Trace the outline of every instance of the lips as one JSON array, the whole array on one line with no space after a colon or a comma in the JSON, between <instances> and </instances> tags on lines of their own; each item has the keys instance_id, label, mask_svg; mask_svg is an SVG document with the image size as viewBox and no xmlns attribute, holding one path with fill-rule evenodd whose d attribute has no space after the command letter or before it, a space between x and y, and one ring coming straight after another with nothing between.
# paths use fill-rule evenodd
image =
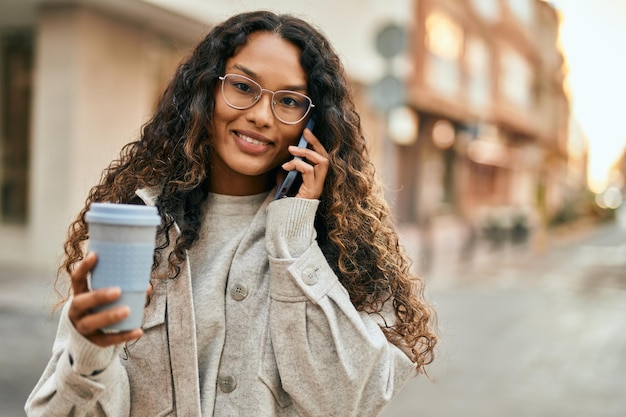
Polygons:
<instances>
[{"instance_id":1,"label":"lips","mask_svg":"<svg viewBox=\"0 0 626 417\"><path fill-rule=\"evenodd\" d=\"M274 143L263 135L260 135L250 131L239 131L234 130L232 131L237 146L240 151L246 154L253 155L262 155L274 147Z\"/></svg>"},{"instance_id":2,"label":"lips","mask_svg":"<svg viewBox=\"0 0 626 417\"><path fill-rule=\"evenodd\" d=\"M267 146L271 145L269 143L258 140L246 135L237 132L234 133L242 140L248 143L255 145L262 145Z\"/></svg>"}]
</instances>

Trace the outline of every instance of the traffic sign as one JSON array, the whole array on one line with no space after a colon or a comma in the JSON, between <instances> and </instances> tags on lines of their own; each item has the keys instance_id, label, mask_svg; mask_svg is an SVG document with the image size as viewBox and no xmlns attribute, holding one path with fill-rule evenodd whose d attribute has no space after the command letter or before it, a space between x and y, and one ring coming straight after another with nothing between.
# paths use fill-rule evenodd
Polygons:
<instances>
[{"instance_id":1,"label":"traffic sign","mask_svg":"<svg viewBox=\"0 0 626 417\"><path fill-rule=\"evenodd\" d=\"M376 48L379 54L388 59L396 56L402 53L406 49L407 43L407 37L405 29L395 23L391 23L383 27L378 33L376 39Z\"/></svg>"}]
</instances>

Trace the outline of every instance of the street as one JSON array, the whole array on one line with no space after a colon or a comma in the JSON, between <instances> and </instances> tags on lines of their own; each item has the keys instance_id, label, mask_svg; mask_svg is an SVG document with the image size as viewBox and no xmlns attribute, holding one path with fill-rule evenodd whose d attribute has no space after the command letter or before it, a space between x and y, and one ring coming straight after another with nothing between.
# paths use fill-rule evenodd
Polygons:
<instances>
[{"instance_id":1,"label":"street","mask_svg":"<svg viewBox=\"0 0 626 417\"><path fill-rule=\"evenodd\" d=\"M432 382L421 376L411 381L383 413L384 417L528 416L615 417L626 416L626 228L618 222L598 226L552 245L540 252L529 250L504 250L489 262L478 265L461 265L426 278L431 283L428 295L437 307L441 339L435 363L428 369ZM26 397L36 382L50 354L56 323L50 312L55 299L51 286L53 271L48 276L3 268L0 273L0 327L2 334L0 349L0 417L19 417Z\"/></svg>"},{"instance_id":2,"label":"street","mask_svg":"<svg viewBox=\"0 0 626 417\"><path fill-rule=\"evenodd\" d=\"M537 256L533 253L519 254L495 261L492 265L471 271L459 270L452 286L432 292L431 297L438 309L441 341L437 359L430 370L431 382L422 376L410 382L386 410L382 417L442 417L463 416L552 417L557 416L580 417L616 417L626 415L626 241L626 228L617 224L603 226L572 242L567 242Z\"/></svg>"}]
</instances>

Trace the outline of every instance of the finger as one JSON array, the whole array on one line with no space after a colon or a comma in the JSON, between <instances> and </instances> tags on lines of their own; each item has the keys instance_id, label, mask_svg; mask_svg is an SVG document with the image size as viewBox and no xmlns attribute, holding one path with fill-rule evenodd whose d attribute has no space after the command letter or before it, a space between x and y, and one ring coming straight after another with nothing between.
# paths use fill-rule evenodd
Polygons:
<instances>
[{"instance_id":1,"label":"finger","mask_svg":"<svg viewBox=\"0 0 626 417\"><path fill-rule=\"evenodd\" d=\"M314 166L300 159L295 159L282 165L282 168L286 171L298 171L302 176L302 180L306 182L306 178L314 174Z\"/></svg>"},{"instance_id":2,"label":"finger","mask_svg":"<svg viewBox=\"0 0 626 417\"><path fill-rule=\"evenodd\" d=\"M71 308L83 311L87 311L94 308L114 302L121 296L121 289L118 287L110 287L92 291L75 296L72 302Z\"/></svg>"},{"instance_id":3,"label":"finger","mask_svg":"<svg viewBox=\"0 0 626 417\"><path fill-rule=\"evenodd\" d=\"M327 167L329 163L329 156L327 151L315 135L309 130L306 128L304 134L310 147L304 148L300 148L296 146L289 146L289 152L296 157L304 158L310 163L314 165L322 165L323 167Z\"/></svg>"},{"instance_id":4,"label":"finger","mask_svg":"<svg viewBox=\"0 0 626 417\"><path fill-rule=\"evenodd\" d=\"M118 288L107 288L77 295L72 299L68 313L68 316L74 327L78 328L79 321L92 312L93 308L111 303L117 300L121 295L121 290Z\"/></svg>"},{"instance_id":5,"label":"finger","mask_svg":"<svg viewBox=\"0 0 626 417\"><path fill-rule=\"evenodd\" d=\"M95 253L91 252L80 262L76 266L70 275L72 288L74 294L80 294L89 291L87 281L87 277L88 273L92 270L95 265L97 261L97 257Z\"/></svg>"},{"instance_id":6,"label":"finger","mask_svg":"<svg viewBox=\"0 0 626 417\"><path fill-rule=\"evenodd\" d=\"M323 155L314 150L310 149L306 149L295 147L290 147L289 150L293 155L299 157L315 167L327 171L329 164L329 160L327 155ZM297 169L296 159L291 161L287 162L289 169ZM284 169L288 169L284 165L283 166Z\"/></svg>"},{"instance_id":7,"label":"finger","mask_svg":"<svg viewBox=\"0 0 626 417\"><path fill-rule=\"evenodd\" d=\"M326 150L319 140L309 129L305 129L304 134L305 138L306 138L309 145L309 147L308 148L313 150L319 154L325 157L328 157L328 154Z\"/></svg>"},{"instance_id":8,"label":"finger","mask_svg":"<svg viewBox=\"0 0 626 417\"><path fill-rule=\"evenodd\" d=\"M312 166L315 170L315 174L318 175L325 176L328 170L329 161L328 157L320 154L313 150L309 149L299 148L291 145L288 150L296 157L282 165L282 168L287 171L290 171L295 169L304 174L309 171L308 165Z\"/></svg>"},{"instance_id":9,"label":"finger","mask_svg":"<svg viewBox=\"0 0 626 417\"><path fill-rule=\"evenodd\" d=\"M91 342L99 346L104 347L125 343L133 340L137 339L143 335L143 331L141 328L123 332L111 333L107 333L99 332L92 335L88 337Z\"/></svg>"},{"instance_id":10,"label":"finger","mask_svg":"<svg viewBox=\"0 0 626 417\"><path fill-rule=\"evenodd\" d=\"M301 173L303 182L295 196L300 198L315 199L320 197L323 191L324 184L329 168L329 157L325 148L313 133L309 130L305 128L304 135L309 144L310 148L300 148L296 146L290 146L288 150L295 157L281 166L286 171L296 170Z\"/></svg>"},{"instance_id":11,"label":"finger","mask_svg":"<svg viewBox=\"0 0 626 417\"><path fill-rule=\"evenodd\" d=\"M83 335L90 336L96 333L101 329L105 328L126 319L130 314L130 308L127 306L119 306L99 311L99 312L87 315L82 318L75 323L76 330Z\"/></svg>"},{"instance_id":12,"label":"finger","mask_svg":"<svg viewBox=\"0 0 626 417\"><path fill-rule=\"evenodd\" d=\"M328 158L328 154L326 150L316 136L311 133L307 128L304 133L306 139L307 137L308 147L303 148L293 145L289 146L289 151L292 155L300 157L305 157L308 159L309 155L313 156L315 155L319 155L323 158Z\"/></svg>"},{"instance_id":13,"label":"finger","mask_svg":"<svg viewBox=\"0 0 626 417\"><path fill-rule=\"evenodd\" d=\"M299 198L313 199L317 199L321 196L323 189L327 170L319 165L315 166L301 160L294 160L292 163L295 169L301 173L302 177L302 183L295 196Z\"/></svg>"}]
</instances>

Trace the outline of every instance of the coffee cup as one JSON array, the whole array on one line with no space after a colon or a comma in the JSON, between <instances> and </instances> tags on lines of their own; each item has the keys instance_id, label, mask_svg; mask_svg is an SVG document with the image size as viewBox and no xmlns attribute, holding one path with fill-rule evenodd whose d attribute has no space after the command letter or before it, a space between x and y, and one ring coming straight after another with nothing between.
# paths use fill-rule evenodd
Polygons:
<instances>
[{"instance_id":1,"label":"coffee cup","mask_svg":"<svg viewBox=\"0 0 626 417\"><path fill-rule=\"evenodd\" d=\"M108 203L92 203L85 216L89 231L89 251L97 254L97 262L91 273L89 280L90 288L94 290L109 287L121 287L121 297L114 302L100 307L97 311L119 306L128 306L131 314L125 319L102 330L109 331L124 331L140 328L143 321L143 313L153 262L157 227L161 221L157 208L152 206Z\"/></svg>"}]
</instances>

